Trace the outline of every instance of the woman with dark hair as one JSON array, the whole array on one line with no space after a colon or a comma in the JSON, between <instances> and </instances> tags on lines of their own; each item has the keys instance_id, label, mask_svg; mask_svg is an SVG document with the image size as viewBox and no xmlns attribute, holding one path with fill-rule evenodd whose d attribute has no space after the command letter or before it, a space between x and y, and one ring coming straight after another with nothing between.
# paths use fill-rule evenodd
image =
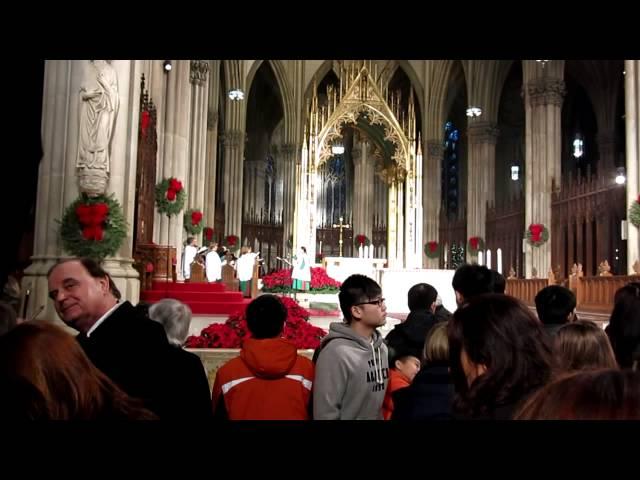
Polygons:
<instances>
[{"instance_id":1,"label":"woman with dark hair","mask_svg":"<svg viewBox=\"0 0 640 480\"><path fill-rule=\"evenodd\" d=\"M448 328L452 380L455 388L454 403L454 413L464 418L510 419L518 404L548 381L552 374L553 354L550 342L540 323L526 305L512 297L500 294L485 294L473 298L464 306L455 311Z\"/></svg>"},{"instance_id":2,"label":"woman with dark hair","mask_svg":"<svg viewBox=\"0 0 640 480\"><path fill-rule=\"evenodd\" d=\"M589 370L604 368L617 368L615 357L608 338L604 331L592 321L579 320L572 323L566 324L559 329L554 339L556 355L560 369L566 371Z\"/></svg>"},{"instance_id":3,"label":"woman with dark hair","mask_svg":"<svg viewBox=\"0 0 640 480\"><path fill-rule=\"evenodd\" d=\"M640 420L640 373L615 369L603 369L591 371L584 371L562 376L539 390L528 399L514 418L518 420Z\"/></svg>"},{"instance_id":4,"label":"woman with dark hair","mask_svg":"<svg viewBox=\"0 0 640 480\"><path fill-rule=\"evenodd\" d=\"M635 370L640 369L640 282L630 282L616 292L614 299L615 304L610 319L609 323L605 330L611 343L617 361L620 368L629 368Z\"/></svg>"},{"instance_id":5,"label":"woman with dark hair","mask_svg":"<svg viewBox=\"0 0 640 480\"><path fill-rule=\"evenodd\" d=\"M8 419L69 420L110 420L114 419L129 420L139 420L156 419L155 415L142 407L142 402L128 396L92 364L75 338L53 324L45 322L28 322L18 326L0 338L0 384L11 387L3 390L0 400L2 404L1 415Z\"/></svg>"}]
</instances>

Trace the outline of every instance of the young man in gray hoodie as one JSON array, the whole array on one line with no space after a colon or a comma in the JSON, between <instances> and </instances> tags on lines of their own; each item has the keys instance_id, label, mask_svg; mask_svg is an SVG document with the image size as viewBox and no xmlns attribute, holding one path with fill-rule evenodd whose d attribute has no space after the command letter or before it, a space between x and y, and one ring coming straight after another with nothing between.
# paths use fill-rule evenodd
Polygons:
<instances>
[{"instance_id":1,"label":"young man in gray hoodie","mask_svg":"<svg viewBox=\"0 0 640 480\"><path fill-rule=\"evenodd\" d=\"M378 328L386 323L386 307L380 286L373 280L365 276L356 274L349 277L342 284L339 294L340 306L344 316L344 323L332 323L328 334L322 341L314 356L316 367L313 391L313 418L327 420L382 419L382 407L388 380L388 352Z\"/></svg>"}]
</instances>

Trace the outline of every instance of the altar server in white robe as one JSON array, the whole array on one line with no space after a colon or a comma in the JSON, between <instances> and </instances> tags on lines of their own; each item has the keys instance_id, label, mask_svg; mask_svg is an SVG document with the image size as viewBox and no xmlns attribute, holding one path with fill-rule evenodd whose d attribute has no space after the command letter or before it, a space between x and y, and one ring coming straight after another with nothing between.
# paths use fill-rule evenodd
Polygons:
<instances>
[{"instance_id":1,"label":"altar server in white robe","mask_svg":"<svg viewBox=\"0 0 640 480\"><path fill-rule=\"evenodd\" d=\"M253 269L257 255L257 253L252 253L250 246L244 246L241 250L241 256L237 259L236 264L237 276L240 285L240 289L245 297L251 297L251 281L253 274Z\"/></svg>"},{"instance_id":2,"label":"altar server in white robe","mask_svg":"<svg viewBox=\"0 0 640 480\"><path fill-rule=\"evenodd\" d=\"M217 251L218 243L211 243L209 246L209 250L205 257L207 282L213 282L221 280L221 273L222 263L219 255Z\"/></svg>"},{"instance_id":3,"label":"altar server in white robe","mask_svg":"<svg viewBox=\"0 0 640 480\"><path fill-rule=\"evenodd\" d=\"M186 243L183 253L182 258L182 269L183 277L187 282L190 278L191 274L191 265L195 258L197 254L198 250L195 237L188 237Z\"/></svg>"}]
</instances>

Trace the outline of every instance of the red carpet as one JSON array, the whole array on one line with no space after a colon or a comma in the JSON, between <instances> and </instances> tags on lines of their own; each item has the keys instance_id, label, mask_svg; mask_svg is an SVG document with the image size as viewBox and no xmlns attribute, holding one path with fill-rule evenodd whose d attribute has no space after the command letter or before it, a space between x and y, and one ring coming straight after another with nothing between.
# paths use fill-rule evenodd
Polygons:
<instances>
[{"instance_id":1,"label":"red carpet","mask_svg":"<svg viewBox=\"0 0 640 480\"><path fill-rule=\"evenodd\" d=\"M151 290L146 290L141 293L141 301L148 303L154 303L164 298L171 298L176 299L188 305L191 309L193 314L202 314L207 315L224 314L231 315L245 308L251 299L244 299L239 291L237 292L226 291L224 285L220 283L172 283L154 282Z\"/></svg>"}]
</instances>

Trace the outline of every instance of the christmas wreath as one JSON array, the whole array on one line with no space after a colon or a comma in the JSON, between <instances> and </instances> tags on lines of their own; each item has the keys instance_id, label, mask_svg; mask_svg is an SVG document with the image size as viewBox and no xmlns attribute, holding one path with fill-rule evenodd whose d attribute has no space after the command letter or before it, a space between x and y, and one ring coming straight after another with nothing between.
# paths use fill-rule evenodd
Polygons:
<instances>
[{"instance_id":1,"label":"christmas wreath","mask_svg":"<svg viewBox=\"0 0 640 480\"><path fill-rule=\"evenodd\" d=\"M83 193L67 207L60 222L60 234L64 249L76 257L88 257L101 261L108 256L112 256L118 251L126 236L127 226L121 206L112 194L108 196L102 195L91 197Z\"/></svg>"},{"instance_id":2,"label":"christmas wreath","mask_svg":"<svg viewBox=\"0 0 640 480\"><path fill-rule=\"evenodd\" d=\"M173 177L166 179L164 179L155 186L155 193L156 205L159 213L169 216L176 215L183 209L186 195L185 191L181 182Z\"/></svg>"},{"instance_id":3,"label":"christmas wreath","mask_svg":"<svg viewBox=\"0 0 640 480\"><path fill-rule=\"evenodd\" d=\"M203 216L202 212L198 209L190 209L185 212L184 216L183 225L185 229L189 234L194 235L199 234L203 229L203 221L202 223Z\"/></svg>"},{"instance_id":4,"label":"christmas wreath","mask_svg":"<svg viewBox=\"0 0 640 480\"><path fill-rule=\"evenodd\" d=\"M542 245L548 241L549 237L549 232L547 228L542 224L531 224L528 228L525 233L525 237L528 243L534 247L538 247Z\"/></svg>"},{"instance_id":5,"label":"christmas wreath","mask_svg":"<svg viewBox=\"0 0 640 480\"><path fill-rule=\"evenodd\" d=\"M354 242L356 247L363 246L369 246L371 243L367 236L363 234L359 234L355 236Z\"/></svg>"},{"instance_id":6,"label":"christmas wreath","mask_svg":"<svg viewBox=\"0 0 640 480\"><path fill-rule=\"evenodd\" d=\"M213 239L214 229L210 227L205 227L203 230L203 234L204 238L207 242L211 242Z\"/></svg>"},{"instance_id":7,"label":"christmas wreath","mask_svg":"<svg viewBox=\"0 0 640 480\"><path fill-rule=\"evenodd\" d=\"M637 199L633 202L629 210L629 220L636 228L640 228L640 194Z\"/></svg>"},{"instance_id":8,"label":"christmas wreath","mask_svg":"<svg viewBox=\"0 0 640 480\"><path fill-rule=\"evenodd\" d=\"M424 250L425 254L428 258L438 258L440 257L441 249L439 243L436 241L430 241L425 244Z\"/></svg>"},{"instance_id":9,"label":"christmas wreath","mask_svg":"<svg viewBox=\"0 0 640 480\"><path fill-rule=\"evenodd\" d=\"M473 256L477 255L479 251L484 250L484 241L481 237L475 236L469 238L467 246L468 252Z\"/></svg>"},{"instance_id":10,"label":"christmas wreath","mask_svg":"<svg viewBox=\"0 0 640 480\"><path fill-rule=\"evenodd\" d=\"M224 243L223 241L224 246L230 249L234 249L238 247L239 241L239 237L235 235L229 235L224 238Z\"/></svg>"}]
</instances>

